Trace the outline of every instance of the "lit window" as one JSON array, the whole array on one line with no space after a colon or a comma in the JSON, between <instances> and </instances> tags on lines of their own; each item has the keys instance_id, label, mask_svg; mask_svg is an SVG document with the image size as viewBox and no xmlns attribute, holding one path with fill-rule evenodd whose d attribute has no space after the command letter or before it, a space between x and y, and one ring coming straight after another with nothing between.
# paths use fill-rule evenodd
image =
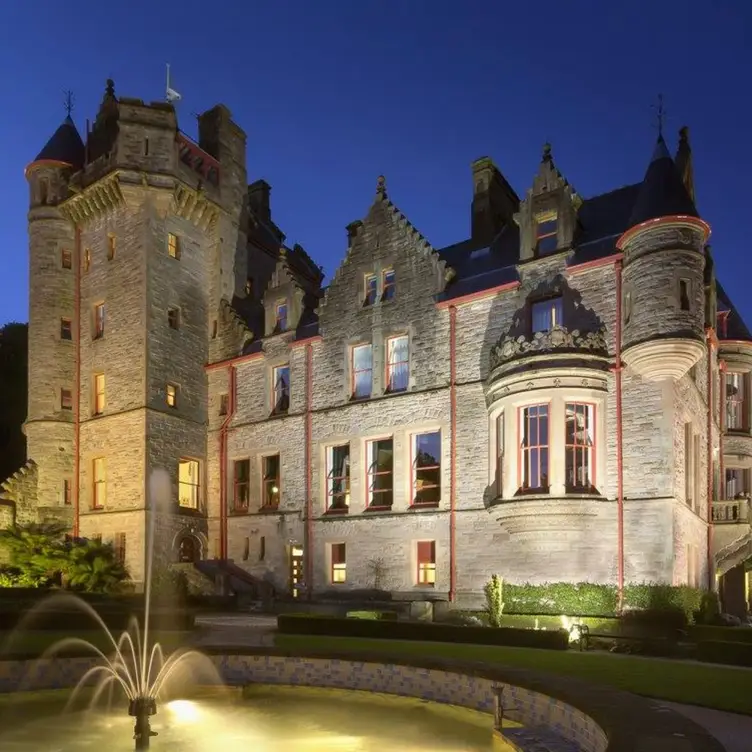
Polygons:
<instances>
[{"instance_id":1,"label":"lit window","mask_svg":"<svg viewBox=\"0 0 752 752\"><path fill-rule=\"evenodd\" d=\"M105 326L105 303L100 303L95 306L94 313L94 339L99 339L103 337Z\"/></svg>"},{"instance_id":2,"label":"lit window","mask_svg":"<svg viewBox=\"0 0 752 752\"><path fill-rule=\"evenodd\" d=\"M115 256L116 248L116 238L114 234L109 234L107 241L107 260L113 260Z\"/></svg>"},{"instance_id":3,"label":"lit window","mask_svg":"<svg viewBox=\"0 0 752 752\"><path fill-rule=\"evenodd\" d=\"M746 379L745 374L740 373L728 372L725 377L726 397L726 429L731 430L745 430L747 423L746 414L747 410L746 387Z\"/></svg>"},{"instance_id":4,"label":"lit window","mask_svg":"<svg viewBox=\"0 0 752 752\"><path fill-rule=\"evenodd\" d=\"M555 215L552 217L539 219L536 223L536 247L538 255L546 255L552 253L557 250L558 246L557 236L558 230L558 221Z\"/></svg>"},{"instance_id":5,"label":"lit window","mask_svg":"<svg viewBox=\"0 0 752 752\"><path fill-rule=\"evenodd\" d=\"M367 482L367 502L369 508L391 508L393 501L393 438L387 438L367 442L368 477Z\"/></svg>"},{"instance_id":6,"label":"lit window","mask_svg":"<svg viewBox=\"0 0 752 752\"><path fill-rule=\"evenodd\" d=\"M234 461L234 483L233 506L236 511L244 511L248 510L250 497L250 459L243 459Z\"/></svg>"},{"instance_id":7,"label":"lit window","mask_svg":"<svg viewBox=\"0 0 752 752\"><path fill-rule=\"evenodd\" d=\"M565 408L565 460L566 488L568 492L585 491L593 490L595 482L593 455L594 449L594 408L593 404L573 403L566 403Z\"/></svg>"},{"instance_id":8,"label":"lit window","mask_svg":"<svg viewBox=\"0 0 752 752\"><path fill-rule=\"evenodd\" d=\"M170 307L167 311L168 327L174 330L178 330L180 327L180 309L176 307Z\"/></svg>"},{"instance_id":9,"label":"lit window","mask_svg":"<svg viewBox=\"0 0 752 752\"><path fill-rule=\"evenodd\" d=\"M378 291L378 279L376 274L369 274L365 276L364 284L365 288L364 301L364 306L370 306L374 305L377 299Z\"/></svg>"},{"instance_id":10,"label":"lit window","mask_svg":"<svg viewBox=\"0 0 752 752\"><path fill-rule=\"evenodd\" d=\"M220 395L219 416L226 416L229 411L229 395L227 394Z\"/></svg>"},{"instance_id":11,"label":"lit window","mask_svg":"<svg viewBox=\"0 0 752 752\"><path fill-rule=\"evenodd\" d=\"M94 414L97 415L102 414L105 408L106 401L105 384L105 374L99 373L94 375Z\"/></svg>"},{"instance_id":12,"label":"lit window","mask_svg":"<svg viewBox=\"0 0 752 752\"><path fill-rule=\"evenodd\" d=\"M72 254L70 250L64 249L61 252L61 265L63 269L72 269Z\"/></svg>"},{"instance_id":13,"label":"lit window","mask_svg":"<svg viewBox=\"0 0 752 752\"><path fill-rule=\"evenodd\" d=\"M60 323L60 334L61 340L72 341L72 320L67 318L61 318Z\"/></svg>"},{"instance_id":14,"label":"lit window","mask_svg":"<svg viewBox=\"0 0 752 752\"><path fill-rule=\"evenodd\" d=\"M396 291L396 279L394 270L387 270L383 272L382 281L382 301L388 301L393 299Z\"/></svg>"},{"instance_id":15,"label":"lit window","mask_svg":"<svg viewBox=\"0 0 752 752\"><path fill-rule=\"evenodd\" d=\"M177 408L177 395L178 389L176 385L168 383L166 386L166 402L169 407L173 408Z\"/></svg>"},{"instance_id":16,"label":"lit window","mask_svg":"<svg viewBox=\"0 0 752 752\"><path fill-rule=\"evenodd\" d=\"M83 268L85 272L89 271L91 263L91 249L87 247L84 251L83 264Z\"/></svg>"},{"instance_id":17,"label":"lit window","mask_svg":"<svg viewBox=\"0 0 752 752\"><path fill-rule=\"evenodd\" d=\"M413 504L439 504L441 497L441 431L430 432L414 436L413 459Z\"/></svg>"},{"instance_id":18,"label":"lit window","mask_svg":"<svg viewBox=\"0 0 752 752\"><path fill-rule=\"evenodd\" d=\"M556 297L534 302L531 307L532 319L532 333L551 331L555 327L563 326L562 297Z\"/></svg>"},{"instance_id":19,"label":"lit window","mask_svg":"<svg viewBox=\"0 0 752 752\"><path fill-rule=\"evenodd\" d=\"M179 239L177 235L173 233L168 233L167 240L167 246L168 254L171 258L178 259L180 258L180 244Z\"/></svg>"},{"instance_id":20,"label":"lit window","mask_svg":"<svg viewBox=\"0 0 752 752\"><path fill-rule=\"evenodd\" d=\"M731 500L749 498L750 486L750 471L742 468L726 468L725 471L725 498Z\"/></svg>"},{"instance_id":21,"label":"lit window","mask_svg":"<svg viewBox=\"0 0 752 752\"><path fill-rule=\"evenodd\" d=\"M282 332L287 331L288 325L288 317L287 302L277 302L275 309L275 332Z\"/></svg>"},{"instance_id":22,"label":"lit window","mask_svg":"<svg viewBox=\"0 0 752 752\"><path fill-rule=\"evenodd\" d=\"M125 566L126 556L126 533L116 533L114 537L113 546L116 560L121 566Z\"/></svg>"},{"instance_id":23,"label":"lit window","mask_svg":"<svg viewBox=\"0 0 752 752\"><path fill-rule=\"evenodd\" d=\"M73 406L72 393L70 389L61 389L61 409L66 410L71 410Z\"/></svg>"},{"instance_id":24,"label":"lit window","mask_svg":"<svg viewBox=\"0 0 752 752\"><path fill-rule=\"evenodd\" d=\"M280 458L279 454L262 457L262 508L275 509L279 506L280 496Z\"/></svg>"},{"instance_id":25,"label":"lit window","mask_svg":"<svg viewBox=\"0 0 752 752\"><path fill-rule=\"evenodd\" d=\"M72 502L72 495L71 491L72 489L72 485L71 480L66 478L63 482L63 504L66 506L70 506Z\"/></svg>"},{"instance_id":26,"label":"lit window","mask_svg":"<svg viewBox=\"0 0 752 752\"><path fill-rule=\"evenodd\" d=\"M289 411L290 395L290 369L289 365L285 365L273 368L272 372L273 382L273 406L272 410L274 414L285 414Z\"/></svg>"},{"instance_id":27,"label":"lit window","mask_svg":"<svg viewBox=\"0 0 752 752\"><path fill-rule=\"evenodd\" d=\"M341 584L346 582L346 543L331 544L331 580L332 584Z\"/></svg>"},{"instance_id":28,"label":"lit window","mask_svg":"<svg viewBox=\"0 0 752 752\"><path fill-rule=\"evenodd\" d=\"M435 541L419 541L417 544L417 585L431 586L435 585L436 579L436 550Z\"/></svg>"},{"instance_id":29,"label":"lit window","mask_svg":"<svg viewBox=\"0 0 752 752\"><path fill-rule=\"evenodd\" d=\"M409 378L409 339L407 335L392 337L387 340L387 386L386 391L390 393L402 392L407 390Z\"/></svg>"},{"instance_id":30,"label":"lit window","mask_svg":"<svg viewBox=\"0 0 752 752\"><path fill-rule=\"evenodd\" d=\"M372 344L355 345L352 349L352 363L351 367L352 379L351 391L353 399L362 399L370 397L372 392Z\"/></svg>"},{"instance_id":31,"label":"lit window","mask_svg":"<svg viewBox=\"0 0 752 752\"><path fill-rule=\"evenodd\" d=\"M504 435L504 429L505 425L503 412L496 417L496 455L495 482L498 497L500 498L503 493L503 465L505 444Z\"/></svg>"},{"instance_id":32,"label":"lit window","mask_svg":"<svg viewBox=\"0 0 752 752\"><path fill-rule=\"evenodd\" d=\"M549 484L549 442L548 405L533 405L520 410L521 431L522 437L521 445L522 489L527 491L533 490L547 493Z\"/></svg>"},{"instance_id":33,"label":"lit window","mask_svg":"<svg viewBox=\"0 0 752 752\"><path fill-rule=\"evenodd\" d=\"M97 458L93 460L93 483L92 506L95 509L101 509L105 506L106 500L106 463L105 458Z\"/></svg>"},{"instance_id":34,"label":"lit window","mask_svg":"<svg viewBox=\"0 0 752 752\"><path fill-rule=\"evenodd\" d=\"M181 507L193 509L198 509L200 500L200 471L198 460L180 460L178 468L178 502Z\"/></svg>"},{"instance_id":35,"label":"lit window","mask_svg":"<svg viewBox=\"0 0 752 752\"><path fill-rule=\"evenodd\" d=\"M349 444L327 447L327 511L347 511L350 503L350 448Z\"/></svg>"},{"instance_id":36,"label":"lit window","mask_svg":"<svg viewBox=\"0 0 752 752\"><path fill-rule=\"evenodd\" d=\"M691 307L690 296L690 289L691 287L689 279L679 279L679 298L680 310L685 311L690 311Z\"/></svg>"}]
</instances>

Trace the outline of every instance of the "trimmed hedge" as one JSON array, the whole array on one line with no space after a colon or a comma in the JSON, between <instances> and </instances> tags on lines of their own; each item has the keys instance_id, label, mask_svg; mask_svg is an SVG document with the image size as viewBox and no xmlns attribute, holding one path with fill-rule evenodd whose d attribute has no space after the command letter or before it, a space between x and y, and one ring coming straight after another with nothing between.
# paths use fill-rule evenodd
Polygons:
<instances>
[{"instance_id":1,"label":"trimmed hedge","mask_svg":"<svg viewBox=\"0 0 752 752\"><path fill-rule=\"evenodd\" d=\"M504 615L560 615L598 617L615 617L617 610L618 595L616 586L592 583L546 583L541 585L521 584L512 584L505 582L503 590ZM703 590L686 586L674 586L650 583L625 584L624 591L624 605L626 609L681 609L686 615L688 620L693 620L695 611L700 607Z\"/></svg>"},{"instance_id":2,"label":"trimmed hedge","mask_svg":"<svg viewBox=\"0 0 752 752\"><path fill-rule=\"evenodd\" d=\"M379 621L396 621L398 618L398 614L393 611L351 611L346 613L346 618Z\"/></svg>"},{"instance_id":3,"label":"trimmed hedge","mask_svg":"<svg viewBox=\"0 0 752 752\"><path fill-rule=\"evenodd\" d=\"M698 660L705 662L745 667L752 667L752 644L742 642L720 641L707 640L698 643L696 656Z\"/></svg>"},{"instance_id":4,"label":"trimmed hedge","mask_svg":"<svg viewBox=\"0 0 752 752\"><path fill-rule=\"evenodd\" d=\"M568 633L563 630L535 630L523 629L455 626L445 624L323 617L311 617L304 615L283 614L278 616L278 631L283 634L390 639L521 647L566 650L568 646Z\"/></svg>"},{"instance_id":5,"label":"trimmed hedge","mask_svg":"<svg viewBox=\"0 0 752 752\"><path fill-rule=\"evenodd\" d=\"M714 642L718 641L723 642L752 644L752 628L748 627L715 626L705 625L694 625L688 631L688 637L693 641L699 642L708 641Z\"/></svg>"}]
</instances>

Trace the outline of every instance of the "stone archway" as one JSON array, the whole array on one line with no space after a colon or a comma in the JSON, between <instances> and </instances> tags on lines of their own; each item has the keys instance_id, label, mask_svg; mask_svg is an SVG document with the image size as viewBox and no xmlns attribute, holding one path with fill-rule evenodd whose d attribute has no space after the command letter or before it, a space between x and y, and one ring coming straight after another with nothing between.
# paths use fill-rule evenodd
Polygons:
<instances>
[{"instance_id":1,"label":"stone archway","mask_svg":"<svg viewBox=\"0 0 752 752\"><path fill-rule=\"evenodd\" d=\"M201 543L195 535L188 533L179 538L177 549L178 553L178 563L193 563L201 559Z\"/></svg>"}]
</instances>

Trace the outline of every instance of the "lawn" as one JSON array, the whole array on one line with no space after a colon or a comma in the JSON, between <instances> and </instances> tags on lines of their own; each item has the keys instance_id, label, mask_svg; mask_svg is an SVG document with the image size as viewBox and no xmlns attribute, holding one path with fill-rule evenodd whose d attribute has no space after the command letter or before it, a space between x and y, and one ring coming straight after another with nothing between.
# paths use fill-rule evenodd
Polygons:
<instances>
[{"instance_id":1,"label":"lawn","mask_svg":"<svg viewBox=\"0 0 752 752\"><path fill-rule=\"evenodd\" d=\"M377 655L454 659L532 669L580 678L598 684L605 684L648 697L752 715L752 669L729 668L692 662L611 654L602 652L563 651L408 641L288 635L278 634L275 639L278 648L310 653L314 651Z\"/></svg>"}]
</instances>

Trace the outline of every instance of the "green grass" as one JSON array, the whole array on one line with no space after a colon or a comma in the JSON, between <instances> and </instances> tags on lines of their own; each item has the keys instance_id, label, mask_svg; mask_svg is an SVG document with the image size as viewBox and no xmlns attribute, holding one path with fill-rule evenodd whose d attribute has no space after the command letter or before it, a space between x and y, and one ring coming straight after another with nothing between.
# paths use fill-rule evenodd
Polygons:
<instances>
[{"instance_id":1,"label":"green grass","mask_svg":"<svg viewBox=\"0 0 752 752\"><path fill-rule=\"evenodd\" d=\"M96 630L75 633L46 630L31 630L19 632L0 632L0 660L11 658L15 655L40 655L55 643L65 638L74 637L81 638L88 641L108 655L113 652L112 644L102 631ZM172 631L150 633L149 643L160 642L165 653L170 652L187 644L193 632ZM120 635L116 633L114 638L118 639Z\"/></svg>"},{"instance_id":2,"label":"green grass","mask_svg":"<svg viewBox=\"0 0 752 752\"><path fill-rule=\"evenodd\" d=\"M407 641L285 635L277 634L275 643L279 648L304 652L312 651L377 655L452 659L474 661L536 670L575 677L598 684L607 685L653 698L752 715L749 699L752 695L752 670L720 667L696 663L594 652L562 651Z\"/></svg>"}]
</instances>

